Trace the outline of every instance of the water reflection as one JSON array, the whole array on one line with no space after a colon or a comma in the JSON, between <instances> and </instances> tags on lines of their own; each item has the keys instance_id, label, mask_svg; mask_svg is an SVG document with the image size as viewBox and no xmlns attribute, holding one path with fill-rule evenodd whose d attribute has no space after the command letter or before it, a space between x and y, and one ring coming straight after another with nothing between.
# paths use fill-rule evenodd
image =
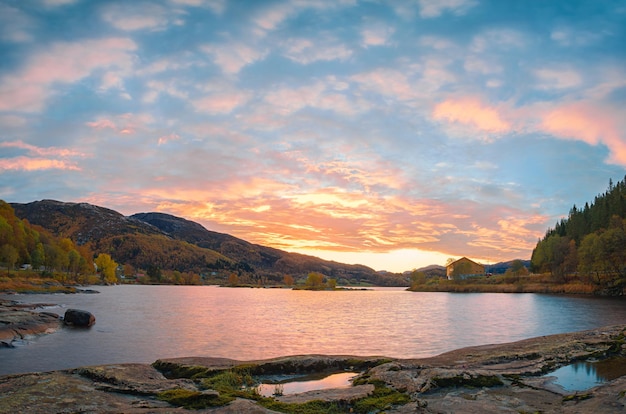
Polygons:
<instances>
[{"instance_id":1,"label":"water reflection","mask_svg":"<svg viewBox=\"0 0 626 414\"><path fill-rule=\"evenodd\" d=\"M618 299L521 294L461 294L414 292L391 288L359 291L316 292L279 289L239 289L202 286L129 286L98 287L99 295L13 295L9 298L25 302L58 303L60 307L48 310L62 315L67 308L85 309L96 316L96 325L88 332L61 329L58 333L37 338L25 346L13 349L0 349L0 374L51 370L101 364L130 362L151 363L157 359L190 356L224 357L242 360L252 360L311 353L412 358L432 356L466 346L509 342L531 337L582 330L623 323L626 318L626 301Z\"/></svg>"},{"instance_id":2,"label":"water reflection","mask_svg":"<svg viewBox=\"0 0 626 414\"><path fill-rule=\"evenodd\" d=\"M546 377L555 377L553 383L568 392L583 391L613 380L626 374L626 357L615 357L595 362L590 362L586 361L578 362L562 367L546 375Z\"/></svg>"},{"instance_id":3,"label":"water reflection","mask_svg":"<svg viewBox=\"0 0 626 414\"><path fill-rule=\"evenodd\" d=\"M351 386L351 380L359 373L351 372L346 372L323 377L322 378L309 376L286 382L270 383L262 383L258 388L259 393L264 396L268 397L276 395L287 395L300 393L308 391L339 388L347 388Z\"/></svg>"}]
</instances>

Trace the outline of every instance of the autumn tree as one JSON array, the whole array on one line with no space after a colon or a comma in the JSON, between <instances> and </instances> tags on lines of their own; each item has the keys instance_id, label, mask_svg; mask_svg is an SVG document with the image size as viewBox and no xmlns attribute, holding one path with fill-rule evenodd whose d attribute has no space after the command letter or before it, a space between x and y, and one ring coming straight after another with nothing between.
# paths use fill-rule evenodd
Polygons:
<instances>
[{"instance_id":1,"label":"autumn tree","mask_svg":"<svg viewBox=\"0 0 626 414\"><path fill-rule=\"evenodd\" d=\"M294 278L290 275L285 275L283 279L284 284L288 286L292 286L294 283Z\"/></svg>"},{"instance_id":2,"label":"autumn tree","mask_svg":"<svg viewBox=\"0 0 626 414\"><path fill-rule=\"evenodd\" d=\"M7 268L7 274L11 275L10 274L10 270L14 268L19 256L17 249L11 245L7 244L3 244L0 248L0 261L4 262Z\"/></svg>"},{"instance_id":3,"label":"autumn tree","mask_svg":"<svg viewBox=\"0 0 626 414\"><path fill-rule=\"evenodd\" d=\"M228 284L233 287L238 285L239 283L239 279L236 273L231 273L229 276L228 280Z\"/></svg>"},{"instance_id":4,"label":"autumn tree","mask_svg":"<svg viewBox=\"0 0 626 414\"><path fill-rule=\"evenodd\" d=\"M324 287L324 277L325 276L320 273L316 272L310 272L307 277L306 286L309 288L315 289L319 289Z\"/></svg>"},{"instance_id":5,"label":"autumn tree","mask_svg":"<svg viewBox=\"0 0 626 414\"><path fill-rule=\"evenodd\" d=\"M95 263L101 275L101 278L104 283L117 283L116 271L118 264L112 259L110 255L101 252L95 260Z\"/></svg>"}]
</instances>

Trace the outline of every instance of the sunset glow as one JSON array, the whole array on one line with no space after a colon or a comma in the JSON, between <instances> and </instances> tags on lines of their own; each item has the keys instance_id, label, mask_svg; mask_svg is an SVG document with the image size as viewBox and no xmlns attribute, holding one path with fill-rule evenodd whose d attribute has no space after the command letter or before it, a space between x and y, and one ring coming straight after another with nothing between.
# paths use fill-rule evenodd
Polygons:
<instances>
[{"instance_id":1,"label":"sunset glow","mask_svg":"<svg viewBox=\"0 0 626 414\"><path fill-rule=\"evenodd\" d=\"M251 242L341 262L363 264L376 269L401 272L465 256L487 263L529 257L539 237L575 204L583 205L626 174L626 5L621 1L570 0L338 1L302 0L295 1L151 0L143 2L89 1L0 1L0 198L8 202L28 202L44 199L92 203L127 214L152 211L170 213Z\"/></svg>"}]
</instances>

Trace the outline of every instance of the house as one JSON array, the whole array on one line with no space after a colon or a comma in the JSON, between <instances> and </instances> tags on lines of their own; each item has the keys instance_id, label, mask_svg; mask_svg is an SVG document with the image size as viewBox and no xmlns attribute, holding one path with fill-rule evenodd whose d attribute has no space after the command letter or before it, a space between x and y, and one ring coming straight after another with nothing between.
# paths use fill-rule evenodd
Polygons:
<instances>
[{"instance_id":1,"label":"house","mask_svg":"<svg viewBox=\"0 0 626 414\"><path fill-rule=\"evenodd\" d=\"M448 264L446 268L446 275L449 280L456 279L464 279L470 277L481 276L485 275L485 268L484 266L469 259L463 256L462 258Z\"/></svg>"}]
</instances>

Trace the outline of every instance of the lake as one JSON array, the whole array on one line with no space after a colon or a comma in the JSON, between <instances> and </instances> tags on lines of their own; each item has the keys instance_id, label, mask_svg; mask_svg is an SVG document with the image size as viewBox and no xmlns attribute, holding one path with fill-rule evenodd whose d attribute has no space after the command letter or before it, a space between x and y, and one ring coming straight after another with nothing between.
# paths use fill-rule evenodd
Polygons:
<instances>
[{"instance_id":1,"label":"lake","mask_svg":"<svg viewBox=\"0 0 626 414\"><path fill-rule=\"evenodd\" d=\"M411 358L431 356L466 346L511 342L526 338L626 323L626 301L622 298L606 298L533 294L468 294L408 292L401 288L377 288L365 291L345 291L319 292L278 289L224 288L212 286L125 286L94 287L100 294L6 295L2 298L29 303L53 303L59 305L45 310L63 315L67 308L84 309L96 315L96 325L86 330L64 328L53 334L38 337L19 347L0 349L0 375L15 373L52 370L99 364L130 362L151 363L160 358L191 356L223 357L246 360L312 353Z\"/></svg>"}]
</instances>

